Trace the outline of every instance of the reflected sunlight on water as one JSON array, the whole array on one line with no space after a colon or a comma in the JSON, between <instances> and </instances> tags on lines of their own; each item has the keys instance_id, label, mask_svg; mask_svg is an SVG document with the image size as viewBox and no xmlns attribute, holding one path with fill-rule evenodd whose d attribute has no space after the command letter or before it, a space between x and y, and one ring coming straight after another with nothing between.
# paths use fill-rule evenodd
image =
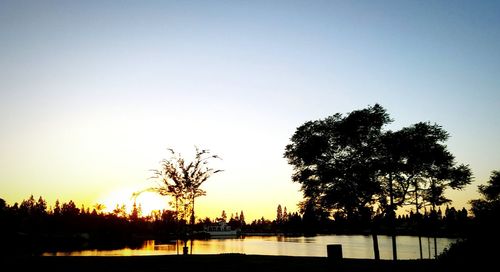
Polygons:
<instances>
[{"instance_id":1,"label":"reflected sunlight on water","mask_svg":"<svg viewBox=\"0 0 500 272\"><path fill-rule=\"evenodd\" d=\"M342 244L343 256L347 258L362 258L373 259L373 252L372 237L360 235L320 235L312 237L257 236L249 236L240 238L222 239L196 240L187 242L191 254L206 254L237 253L263 255L304 256L326 257L326 245L331 244ZM182 253L183 242L164 244L156 244L154 240L149 240L140 248L135 249L127 248L112 250L87 250L67 252L50 252L42 254L46 256L130 256L153 255L168 255ZM398 259L416 259L420 258L418 237L408 236L397 236ZM392 259L392 253L391 240L390 236L379 236L379 243L380 255L382 259ZM433 238L422 237L423 258L434 257L434 245ZM457 239L437 238L438 255Z\"/></svg>"}]
</instances>

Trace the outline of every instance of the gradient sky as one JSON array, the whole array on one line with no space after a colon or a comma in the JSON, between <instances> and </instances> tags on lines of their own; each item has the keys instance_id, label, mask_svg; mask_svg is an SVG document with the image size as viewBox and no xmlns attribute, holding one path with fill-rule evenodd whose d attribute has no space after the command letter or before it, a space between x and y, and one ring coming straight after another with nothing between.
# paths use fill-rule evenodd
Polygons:
<instances>
[{"instance_id":1,"label":"gradient sky","mask_svg":"<svg viewBox=\"0 0 500 272\"><path fill-rule=\"evenodd\" d=\"M248 218L274 218L277 204L281 204L293 211L301 197L298 184L291 183L291 168L282 156L285 147L296 128L306 121L322 118L338 112L344 113L378 103L386 108L394 120L388 129L396 129L421 121L437 122L452 135L447 145L459 162L471 165L475 180L465 191L448 193L456 207L463 207L470 199L478 197L477 185L486 182L492 170L500 168L500 2L495 1L40 1L1 1L0 6L0 197L12 204L27 198L31 194L44 196L52 206L56 199L88 205L105 201L113 194L149 187L149 169L157 168L160 160L167 156L166 148L171 147L187 155L192 154L194 145L208 149L225 159L213 165L226 170L206 181L208 196L200 198L198 215L215 217L224 209L228 214L243 210Z\"/></svg>"}]
</instances>

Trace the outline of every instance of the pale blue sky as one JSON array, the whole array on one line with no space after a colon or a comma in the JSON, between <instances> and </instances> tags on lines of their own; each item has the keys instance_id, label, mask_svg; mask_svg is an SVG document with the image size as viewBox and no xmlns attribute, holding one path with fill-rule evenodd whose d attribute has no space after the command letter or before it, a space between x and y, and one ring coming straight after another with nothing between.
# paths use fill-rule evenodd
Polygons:
<instances>
[{"instance_id":1,"label":"pale blue sky","mask_svg":"<svg viewBox=\"0 0 500 272\"><path fill-rule=\"evenodd\" d=\"M252 217L272 217L278 204L287 205L291 211L300 199L297 185L290 181L291 169L282 157L283 150L294 130L305 121L321 118L339 112L344 113L378 103L384 106L395 121L389 128L395 129L421 121L437 122L452 134L448 146L459 162L471 165L476 181L466 191L450 194L458 207L475 196L477 184L485 182L491 171L500 168L500 2L496 1L44 1L0 1L0 196L10 203L21 200L32 194L45 196L52 203L56 198L94 204L116 188L147 186L148 169L153 168L166 154L166 146L189 152L195 144L209 149L225 158L219 165L227 171L207 182L208 196L202 200L209 216L218 215L221 209L232 211L244 210Z\"/></svg>"}]
</instances>

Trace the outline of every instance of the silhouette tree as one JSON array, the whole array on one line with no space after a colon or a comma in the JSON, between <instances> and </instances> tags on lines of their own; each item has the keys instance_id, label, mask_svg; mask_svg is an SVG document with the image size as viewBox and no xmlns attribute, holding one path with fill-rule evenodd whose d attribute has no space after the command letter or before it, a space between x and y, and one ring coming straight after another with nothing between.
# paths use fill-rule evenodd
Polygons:
<instances>
[{"instance_id":1,"label":"silhouette tree","mask_svg":"<svg viewBox=\"0 0 500 272\"><path fill-rule=\"evenodd\" d=\"M383 145L382 160L382 185L384 194L381 199L382 207L384 207L393 225L395 220L395 209L405 204L410 204L415 206L417 221L420 217L420 209L427 204L431 205L433 215L437 212L435 207L450 201L444 197L445 188L460 189L471 182L471 172L467 165L455 166L454 157L447 149L444 143L449 137L448 133L439 125L421 122L394 132L386 132L382 141ZM393 258L397 259L395 235L393 233ZM422 245L421 238L419 234L420 254L422 258ZM418 226L422 223L417 222Z\"/></svg>"},{"instance_id":2,"label":"silhouette tree","mask_svg":"<svg viewBox=\"0 0 500 272\"><path fill-rule=\"evenodd\" d=\"M94 210L97 212L95 213L101 214L106 208L106 206L104 204L98 203L94 205Z\"/></svg>"},{"instance_id":3,"label":"silhouette tree","mask_svg":"<svg viewBox=\"0 0 500 272\"><path fill-rule=\"evenodd\" d=\"M23 214L27 215L31 215L35 210L35 200L33 195L31 195L27 200L23 200L20 205L19 208L20 212Z\"/></svg>"},{"instance_id":4,"label":"silhouette tree","mask_svg":"<svg viewBox=\"0 0 500 272\"><path fill-rule=\"evenodd\" d=\"M227 215L224 209L221 214L221 216L219 219L218 217L218 221L222 222L226 222L227 220Z\"/></svg>"},{"instance_id":5,"label":"silhouette tree","mask_svg":"<svg viewBox=\"0 0 500 272\"><path fill-rule=\"evenodd\" d=\"M494 245L500 244L500 237L497 232L500 228L500 194L500 171L497 170L492 172L489 179L486 184L479 185L478 190L481 195L480 199L470 200L471 210L475 218L474 227L468 234L465 240L461 240L454 244L440 256L440 259L452 268L454 268L458 271L472 264L474 269L481 267L498 267L498 251L494 249Z\"/></svg>"},{"instance_id":6,"label":"silhouette tree","mask_svg":"<svg viewBox=\"0 0 500 272\"><path fill-rule=\"evenodd\" d=\"M116 217L120 217L125 218L127 217L126 207L123 203L122 205L116 204L116 206L114 210L113 209L113 213Z\"/></svg>"},{"instance_id":7,"label":"silhouette tree","mask_svg":"<svg viewBox=\"0 0 500 272\"><path fill-rule=\"evenodd\" d=\"M157 181L157 186L144 190L155 192L165 196L170 196L174 198L174 204L176 212L177 225L178 229L179 227L179 222L183 224L181 232L184 243L184 254L187 254L187 230L185 224L189 221L192 230L195 222L195 199L207 193L199 187L212 175L221 171L208 167L208 159L220 158L216 155L210 155L209 150L200 150L195 146L195 157L193 161L188 163L180 153L176 153L173 149L167 149L170 154L170 158L162 160L160 169L154 169L152 178ZM133 194L136 196L142 192ZM179 236L179 229L176 234Z\"/></svg>"},{"instance_id":8,"label":"silhouette tree","mask_svg":"<svg viewBox=\"0 0 500 272\"><path fill-rule=\"evenodd\" d=\"M61 209L59 200L57 199L55 203L55 205L53 211L52 210L53 215L58 216L61 214Z\"/></svg>"},{"instance_id":9,"label":"silhouette tree","mask_svg":"<svg viewBox=\"0 0 500 272\"><path fill-rule=\"evenodd\" d=\"M381 189L378 177L380 167L379 162L380 141L382 133L382 127L391 121L383 106L376 104L361 110L354 111L344 116L339 113L321 120L307 122L297 129L291 139L291 143L286 146L284 156L294 168L292 180L301 184L301 188L305 201L303 205L304 211L325 210L330 213L338 211L345 213L348 220L353 220L364 214L372 215L376 197ZM309 217L304 214L304 222ZM378 247L374 238L374 246Z\"/></svg>"},{"instance_id":10,"label":"silhouette tree","mask_svg":"<svg viewBox=\"0 0 500 272\"><path fill-rule=\"evenodd\" d=\"M129 217L130 220L133 221L137 221L140 216L141 212L141 208L140 206L138 207L135 201L134 201L131 213Z\"/></svg>"},{"instance_id":11,"label":"silhouette tree","mask_svg":"<svg viewBox=\"0 0 500 272\"><path fill-rule=\"evenodd\" d=\"M376 178L377 172L374 162L377 157L376 153L382 126L390 121L388 114L380 105L376 104L375 106L352 112L344 117L339 113L322 120L308 122L298 128L291 139L292 143L286 146L284 156L294 168L294 172L292 178L295 182L299 182L305 198L309 201L317 202L329 210L342 210L350 217L357 216L361 210L373 203L373 197L380 189Z\"/></svg>"},{"instance_id":12,"label":"silhouette tree","mask_svg":"<svg viewBox=\"0 0 500 272\"><path fill-rule=\"evenodd\" d=\"M463 189L466 185L471 183L472 179L472 174L470 168L465 165L453 166L453 156L447 158L447 160L441 161L431 167L427 177L425 177L427 180L428 186L423 195L423 201L431 204L433 217L431 222L435 232L437 229L437 220L436 215L438 215L435 207L451 202L451 201L444 196L444 192L447 188L456 189ZM434 237L434 256L437 257L437 239L435 234Z\"/></svg>"},{"instance_id":13,"label":"silhouette tree","mask_svg":"<svg viewBox=\"0 0 500 272\"><path fill-rule=\"evenodd\" d=\"M493 226L499 226L498 216L500 215L500 171L496 170L498 171L493 171L486 185L478 185L478 192L482 195L482 199L476 199L470 201L471 205L471 209L476 218L484 225L489 226L490 230Z\"/></svg>"},{"instance_id":14,"label":"silhouette tree","mask_svg":"<svg viewBox=\"0 0 500 272\"><path fill-rule=\"evenodd\" d=\"M276 223L279 224L283 222L283 214L281 205L279 204L277 208L277 210Z\"/></svg>"},{"instance_id":15,"label":"silhouette tree","mask_svg":"<svg viewBox=\"0 0 500 272\"><path fill-rule=\"evenodd\" d=\"M286 146L284 156L294 168L292 180L299 183L304 196L303 211L314 211L325 210L330 213L345 214L347 222L362 221L370 221L373 216L380 212L384 212L391 222L393 253L393 258L397 259L395 224L396 220L395 212L399 206L410 203L414 204L418 215L423 204L430 203L435 211L436 205L441 205L445 199L443 193L446 188L460 189L470 182L470 170L466 165L455 166L454 158L443 143L448 139L448 133L439 126L421 122L395 132L382 130L391 120L385 109L378 104L361 110L354 111L344 116L338 113L325 119L307 122L298 128L291 139L291 143ZM374 234L375 255L377 259L377 240ZM311 216L304 215L304 221ZM372 229L376 229L377 225L372 225ZM376 224L378 220L371 220Z\"/></svg>"},{"instance_id":16,"label":"silhouette tree","mask_svg":"<svg viewBox=\"0 0 500 272\"><path fill-rule=\"evenodd\" d=\"M245 226L246 225L245 218L243 211L241 211L240 214L239 219L242 226Z\"/></svg>"},{"instance_id":17,"label":"silhouette tree","mask_svg":"<svg viewBox=\"0 0 500 272\"><path fill-rule=\"evenodd\" d=\"M61 214L66 217L75 217L79 214L80 210L76 207L75 203L71 200L67 203L63 203L61 210Z\"/></svg>"},{"instance_id":18,"label":"silhouette tree","mask_svg":"<svg viewBox=\"0 0 500 272\"><path fill-rule=\"evenodd\" d=\"M34 211L37 215L42 216L47 214L47 204L45 200L40 196L38 200L34 205Z\"/></svg>"},{"instance_id":19,"label":"silhouette tree","mask_svg":"<svg viewBox=\"0 0 500 272\"><path fill-rule=\"evenodd\" d=\"M418 214L420 206L428 204L431 205L431 222L436 230L436 216L437 212L436 207L451 201L444 196L444 192L446 188L456 189L461 189L471 182L471 172L468 166L464 165L455 166L454 157L447 149L444 143L449 137L448 133L439 126L426 123L418 123L410 127L403 129L408 134L409 142L409 158L408 162L413 176L413 199ZM437 244L436 237L434 237L434 243L435 255L437 255Z\"/></svg>"},{"instance_id":20,"label":"silhouette tree","mask_svg":"<svg viewBox=\"0 0 500 272\"><path fill-rule=\"evenodd\" d=\"M401 131L394 132L389 131L382 135L381 140L379 156L379 165L380 169L379 176L379 180L381 183L381 188L379 200L380 205L389 220L392 242L392 247L393 259L397 260L397 248L395 228L396 220L396 213L397 207L403 205L410 186L405 177L403 171L406 169L405 164L407 161L408 152L405 152L407 136Z\"/></svg>"},{"instance_id":21,"label":"silhouette tree","mask_svg":"<svg viewBox=\"0 0 500 272\"><path fill-rule=\"evenodd\" d=\"M170 158L162 160L161 168L157 170L153 170L153 179L157 180L157 186L144 190L155 192L165 196L172 196L174 199L174 204L178 219L189 221L193 226L195 218L195 199L200 196L204 196L206 192L200 188L201 186L211 175L223 171L213 169L208 166L209 159L221 159L216 155L211 155L209 150L204 149L200 151L196 146L194 160L188 163L181 155L180 153L176 153L173 149L167 149L171 155Z\"/></svg>"}]
</instances>

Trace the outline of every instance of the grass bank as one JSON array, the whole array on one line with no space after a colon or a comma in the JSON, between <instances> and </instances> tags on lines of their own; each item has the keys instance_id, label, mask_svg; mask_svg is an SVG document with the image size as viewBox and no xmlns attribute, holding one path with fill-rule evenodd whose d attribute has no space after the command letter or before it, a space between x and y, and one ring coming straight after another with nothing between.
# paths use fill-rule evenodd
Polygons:
<instances>
[{"instance_id":1,"label":"grass bank","mask_svg":"<svg viewBox=\"0 0 500 272\"><path fill-rule=\"evenodd\" d=\"M378 261L362 259L344 259L342 263L332 264L325 257L304 257L272 256L229 254L219 255L201 255L179 256L174 255L154 256L85 257L43 257L39 256L33 257L9 257L2 261L2 271L82 271L90 272L109 271L131 272L145 271L198 271L241 272L250 271L254 272L277 271L302 271L306 272L319 271L345 271L354 272L401 271L405 272L420 271L438 271L436 262L432 260L404 260L395 262L387 260Z\"/></svg>"}]
</instances>

